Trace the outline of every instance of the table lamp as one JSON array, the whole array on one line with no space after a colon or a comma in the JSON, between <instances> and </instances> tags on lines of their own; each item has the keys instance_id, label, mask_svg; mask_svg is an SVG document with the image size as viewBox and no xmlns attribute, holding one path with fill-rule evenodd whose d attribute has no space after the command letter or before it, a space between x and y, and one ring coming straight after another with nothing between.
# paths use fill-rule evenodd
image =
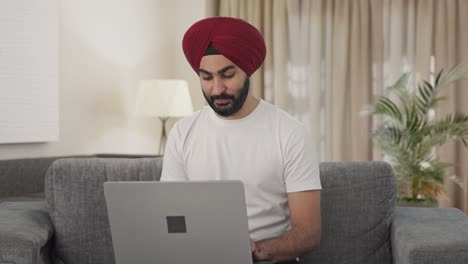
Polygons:
<instances>
[{"instance_id":1,"label":"table lamp","mask_svg":"<svg viewBox=\"0 0 468 264\"><path fill-rule=\"evenodd\" d=\"M190 115L193 111L192 103L188 87L188 83L184 80L140 80L136 103L136 114L138 115L158 117L162 123L162 129L160 143L159 154L163 156L166 140L166 121L172 117L181 117Z\"/></svg>"}]
</instances>

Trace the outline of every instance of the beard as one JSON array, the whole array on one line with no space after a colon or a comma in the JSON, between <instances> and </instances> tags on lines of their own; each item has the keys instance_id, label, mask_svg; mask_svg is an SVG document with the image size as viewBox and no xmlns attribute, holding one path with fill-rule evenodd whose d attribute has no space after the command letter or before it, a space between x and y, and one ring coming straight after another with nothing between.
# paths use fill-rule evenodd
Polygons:
<instances>
[{"instance_id":1,"label":"beard","mask_svg":"<svg viewBox=\"0 0 468 264\"><path fill-rule=\"evenodd\" d=\"M219 115L224 117L228 117L233 115L237 113L242 107L247 97L249 90L250 82L247 76L242 87L236 95L228 94L224 92L220 95L216 95L208 96L203 92L204 97L212 109ZM220 99L226 99L231 101L224 104L218 104L214 101Z\"/></svg>"}]
</instances>

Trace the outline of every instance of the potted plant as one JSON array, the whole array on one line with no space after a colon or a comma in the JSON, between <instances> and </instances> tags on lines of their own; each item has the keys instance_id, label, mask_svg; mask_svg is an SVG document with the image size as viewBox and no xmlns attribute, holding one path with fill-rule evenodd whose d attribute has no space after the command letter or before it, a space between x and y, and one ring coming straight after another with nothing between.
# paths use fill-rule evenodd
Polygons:
<instances>
[{"instance_id":1,"label":"potted plant","mask_svg":"<svg viewBox=\"0 0 468 264\"><path fill-rule=\"evenodd\" d=\"M373 133L373 139L375 143L382 151L387 161L393 166L397 178L398 188L398 200L400 204L406 202L423 204L437 204L436 200L438 196L444 192L443 185L445 174L445 169L455 164L440 161L436 154L436 147L441 146L450 140L459 140L467 147L468 131L468 115L461 113L451 113L442 118L435 119L435 109L446 98L437 96L441 89L452 82L468 78L468 64L458 66L445 71L440 71L432 84L426 80L418 81L414 80L415 74L406 73L393 85L385 89L385 93L372 105L367 107L366 114L380 116L382 121ZM450 177L457 182L457 176Z\"/></svg>"}]
</instances>

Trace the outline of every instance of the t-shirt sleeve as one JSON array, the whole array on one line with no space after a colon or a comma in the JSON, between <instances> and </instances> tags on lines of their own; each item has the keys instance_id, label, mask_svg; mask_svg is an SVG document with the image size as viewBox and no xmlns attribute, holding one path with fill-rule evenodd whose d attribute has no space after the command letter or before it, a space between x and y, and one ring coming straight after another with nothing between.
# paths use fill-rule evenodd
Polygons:
<instances>
[{"instance_id":1,"label":"t-shirt sleeve","mask_svg":"<svg viewBox=\"0 0 468 264\"><path fill-rule=\"evenodd\" d=\"M316 149L304 126L299 126L291 133L286 142L286 148L284 154L284 161L285 169L284 178L287 192L296 192L310 190L320 190L321 186L319 170L319 161L316 153Z\"/></svg>"},{"instance_id":2,"label":"t-shirt sleeve","mask_svg":"<svg viewBox=\"0 0 468 264\"><path fill-rule=\"evenodd\" d=\"M185 174L184 162L181 149L182 142L182 138L179 131L176 123L168 137L167 144L166 143L163 159L162 172L160 181L187 181L188 179L186 173Z\"/></svg>"}]
</instances>

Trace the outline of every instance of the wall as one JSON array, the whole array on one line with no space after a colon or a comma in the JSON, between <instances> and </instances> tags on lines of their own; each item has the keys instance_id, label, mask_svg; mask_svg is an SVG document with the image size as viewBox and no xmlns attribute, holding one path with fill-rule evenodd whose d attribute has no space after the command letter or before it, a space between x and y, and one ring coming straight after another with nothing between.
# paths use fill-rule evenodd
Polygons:
<instances>
[{"instance_id":1,"label":"wall","mask_svg":"<svg viewBox=\"0 0 468 264\"><path fill-rule=\"evenodd\" d=\"M0 144L0 159L47 156L103 153L155 154L159 148L160 124L157 119L134 116L134 101L139 80L157 78L185 78L189 83L195 111L204 105L197 78L185 60L181 47L181 40L184 32L194 22L212 13L211 0L96 0L61 0L59 8L60 20L60 103L60 140L56 142L29 144Z\"/></svg>"}]
</instances>

